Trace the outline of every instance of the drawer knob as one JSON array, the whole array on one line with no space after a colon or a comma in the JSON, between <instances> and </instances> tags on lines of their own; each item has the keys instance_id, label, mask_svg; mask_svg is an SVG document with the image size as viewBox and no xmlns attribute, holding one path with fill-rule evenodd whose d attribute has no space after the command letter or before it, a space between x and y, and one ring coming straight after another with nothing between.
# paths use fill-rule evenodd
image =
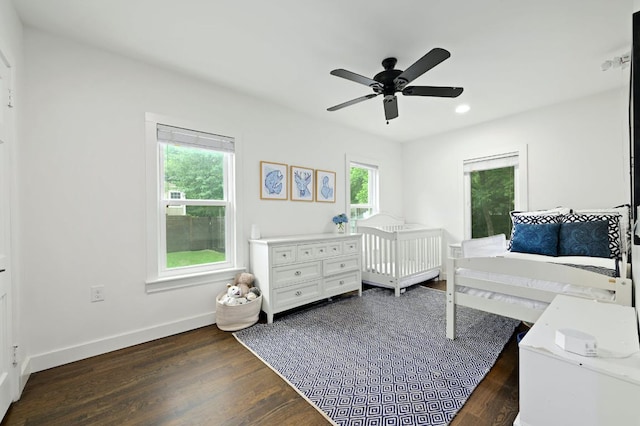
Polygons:
<instances>
[{"instance_id":1,"label":"drawer knob","mask_svg":"<svg viewBox=\"0 0 640 426\"><path fill-rule=\"evenodd\" d=\"M341 263L340 266L342 268L344 268L346 265L347 264Z\"/></svg>"},{"instance_id":2,"label":"drawer knob","mask_svg":"<svg viewBox=\"0 0 640 426\"><path fill-rule=\"evenodd\" d=\"M282 254L282 257L285 258L287 257L287 254Z\"/></svg>"},{"instance_id":3,"label":"drawer knob","mask_svg":"<svg viewBox=\"0 0 640 426\"><path fill-rule=\"evenodd\" d=\"M322 253L324 252L324 249L320 249L319 252Z\"/></svg>"},{"instance_id":4,"label":"drawer knob","mask_svg":"<svg viewBox=\"0 0 640 426\"><path fill-rule=\"evenodd\" d=\"M297 292L296 290L295 296L301 296L302 294L302 293L299 289Z\"/></svg>"},{"instance_id":5,"label":"drawer knob","mask_svg":"<svg viewBox=\"0 0 640 426\"><path fill-rule=\"evenodd\" d=\"M337 248L335 247L334 246L333 251L337 251Z\"/></svg>"},{"instance_id":6,"label":"drawer knob","mask_svg":"<svg viewBox=\"0 0 640 426\"><path fill-rule=\"evenodd\" d=\"M295 274L296 276L300 276L301 275L301 271L296 271Z\"/></svg>"},{"instance_id":7,"label":"drawer knob","mask_svg":"<svg viewBox=\"0 0 640 426\"><path fill-rule=\"evenodd\" d=\"M340 280L339 283L341 285L345 284L344 283L344 280Z\"/></svg>"},{"instance_id":8,"label":"drawer knob","mask_svg":"<svg viewBox=\"0 0 640 426\"><path fill-rule=\"evenodd\" d=\"M309 251L305 251L305 254L308 255L309 253Z\"/></svg>"}]
</instances>

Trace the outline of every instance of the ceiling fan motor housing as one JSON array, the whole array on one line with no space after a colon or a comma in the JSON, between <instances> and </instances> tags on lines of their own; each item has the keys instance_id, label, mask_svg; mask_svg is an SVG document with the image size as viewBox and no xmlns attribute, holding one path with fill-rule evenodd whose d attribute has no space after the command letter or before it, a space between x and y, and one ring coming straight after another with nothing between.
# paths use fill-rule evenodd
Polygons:
<instances>
[{"instance_id":1,"label":"ceiling fan motor housing","mask_svg":"<svg viewBox=\"0 0 640 426\"><path fill-rule=\"evenodd\" d=\"M372 87L375 92L384 94L385 96L392 95L398 90L396 86L395 79L404 71L400 70L394 69L395 65L397 62L397 58L386 58L381 62L385 70L375 75L373 79L378 82L383 86L381 87Z\"/></svg>"}]
</instances>

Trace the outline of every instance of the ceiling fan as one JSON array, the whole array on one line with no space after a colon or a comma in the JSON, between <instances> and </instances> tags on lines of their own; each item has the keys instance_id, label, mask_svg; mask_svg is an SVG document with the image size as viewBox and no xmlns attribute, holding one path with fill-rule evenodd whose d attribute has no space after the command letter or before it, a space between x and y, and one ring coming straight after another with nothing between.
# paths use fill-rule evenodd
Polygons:
<instances>
[{"instance_id":1,"label":"ceiling fan","mask_svg":"<svg viewBox=\"0 0 640 426\"><path fill-rule=\"evenodd\" d=\"M382 63L384 70L377 74L371 79L344 69L335 69L329 73L370 87L374 93L370 94L336 105L327 109L329 111L335 111L375 97L382 94L384 96L383 103L387 125L390 120L398 117L398 110L396 92L400 92L406 96L457 97L463 92L463 88L459 87L413 86L408 86L408 84L426 72L450 57L450 52L441 48L434 48L404 71L394 68L398 60L392 57L384 59Z\"/></svg>"}]
</instances>

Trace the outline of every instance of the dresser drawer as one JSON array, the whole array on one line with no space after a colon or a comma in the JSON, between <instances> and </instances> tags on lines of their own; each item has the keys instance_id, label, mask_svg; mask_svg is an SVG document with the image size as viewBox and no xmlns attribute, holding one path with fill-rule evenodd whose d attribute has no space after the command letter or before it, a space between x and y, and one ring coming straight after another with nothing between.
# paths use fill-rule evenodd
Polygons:
<instances>
[{"instance_id":1,"label":"dresser drawer","mask_svg":"<svg viewBox=\"0 0 640 426\"><path fill-rule=\"evenodd\" d=\"M290 246L279 246L272 249L273 260L273 264L276 265L290 263L296 261L296 248L295 244Z\"/></svg>"},{"instance_id":2,"label":"dresser drawer","mask_svg":"<svg viewBox=\"0 0 640 426\"><path fill-rule=\"evenodd\" d=\"M327 279L325 279L324 284L325 296L329 297L350 291L359 290L362 284L359 271L354 271L345 274L337 275Z\"/></svg>"},{"instance_id":3,"label":"dresser drawer","mask_svg":"<svg viewBox=\"0 0 640 426\"><path fill-rule=\"evenodd\" d=\"M334 242L320 243L299 245L297 249L297 257L298 261L319 259L342 254L342 246L341 242L338 241Z\"/></svg>"},{"instance_id":4,"label":"dresser drawer","mask_svg":"<svg viewBox=\"0 0 640 426\"><path fill-rule=\"evenodd\" d=\"M354 254L358 253L359 249L359 245L357 241L346 241L344 242L343 243L343 253L346 254Z\"/></svg>"},{"instance_id":5,"label":"dresser drawer","mask_svg":"<svg viewBox=\"0 0 640 426\"><path fill-rule=\"evenodd\" d=\"M333 259L327 259L322 262L324 262L323 266L325 275L330 275L338 273L360 269L360 264L358 256L350 256L348 257L341 257Z\"/></svg>"},{"instance_id":6,"label":"dresser drawer","mask_svg":"<svg viewBox=\"0 0 640 426\"><path fill-rule=\"evenodd\" d=\"M321 263L319 262L313 262L301 263L290 265L274 267L273 270L273 288L279 288L289 286L295 283L321 277Z\"/></svg>"},{"instance_id":7,"label":"dresser drawer","mask_svg":"<svg viewBox=\"0 0 640 426\"><path fill-rule=\"evenodd\" d=\"M321 294L321 287L320 280L316 280L284 288L274 290L273 299L273 305L276 310L281 310L301 305L318 299Z\"/></svg>"}]
</instances>

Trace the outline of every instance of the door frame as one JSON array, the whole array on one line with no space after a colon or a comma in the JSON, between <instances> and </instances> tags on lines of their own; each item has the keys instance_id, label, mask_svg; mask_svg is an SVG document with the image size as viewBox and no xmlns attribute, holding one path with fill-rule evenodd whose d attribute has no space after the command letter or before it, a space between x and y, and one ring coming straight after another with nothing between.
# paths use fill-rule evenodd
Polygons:
<instances>
[{"instance_id":1,"label":"door frame","mask_svg":"<svg viewBox=\"0 0 640 426\"><path fill-rule=\"evenodd\" d=\"M17 325L15 297L16 291L12 273L14 263L11 240L11 215L14 198L13 184L14 178L12 164L15 136L16 120L12 111L13 105L13 98L15 84L13 62L4 42L0 39L0 66L6 69L6 84L1 87L3 92L0 98L0 107L4 116L5 127L1 136L3 148L2 164L0 168L2 189L6 196L0 200L0 225L3 229L2 235L5 240L0 246L7 252L0 254L2 258L3 280L6 280L7 301L6 347L0 349L5 351L7 362L7 381L10 402L15 401L19 398L21 388L18 373L19 373L16 341L17 333ZM4 407L0 407L0 418L4 417Z\"/></svg>"}]
</instances>

